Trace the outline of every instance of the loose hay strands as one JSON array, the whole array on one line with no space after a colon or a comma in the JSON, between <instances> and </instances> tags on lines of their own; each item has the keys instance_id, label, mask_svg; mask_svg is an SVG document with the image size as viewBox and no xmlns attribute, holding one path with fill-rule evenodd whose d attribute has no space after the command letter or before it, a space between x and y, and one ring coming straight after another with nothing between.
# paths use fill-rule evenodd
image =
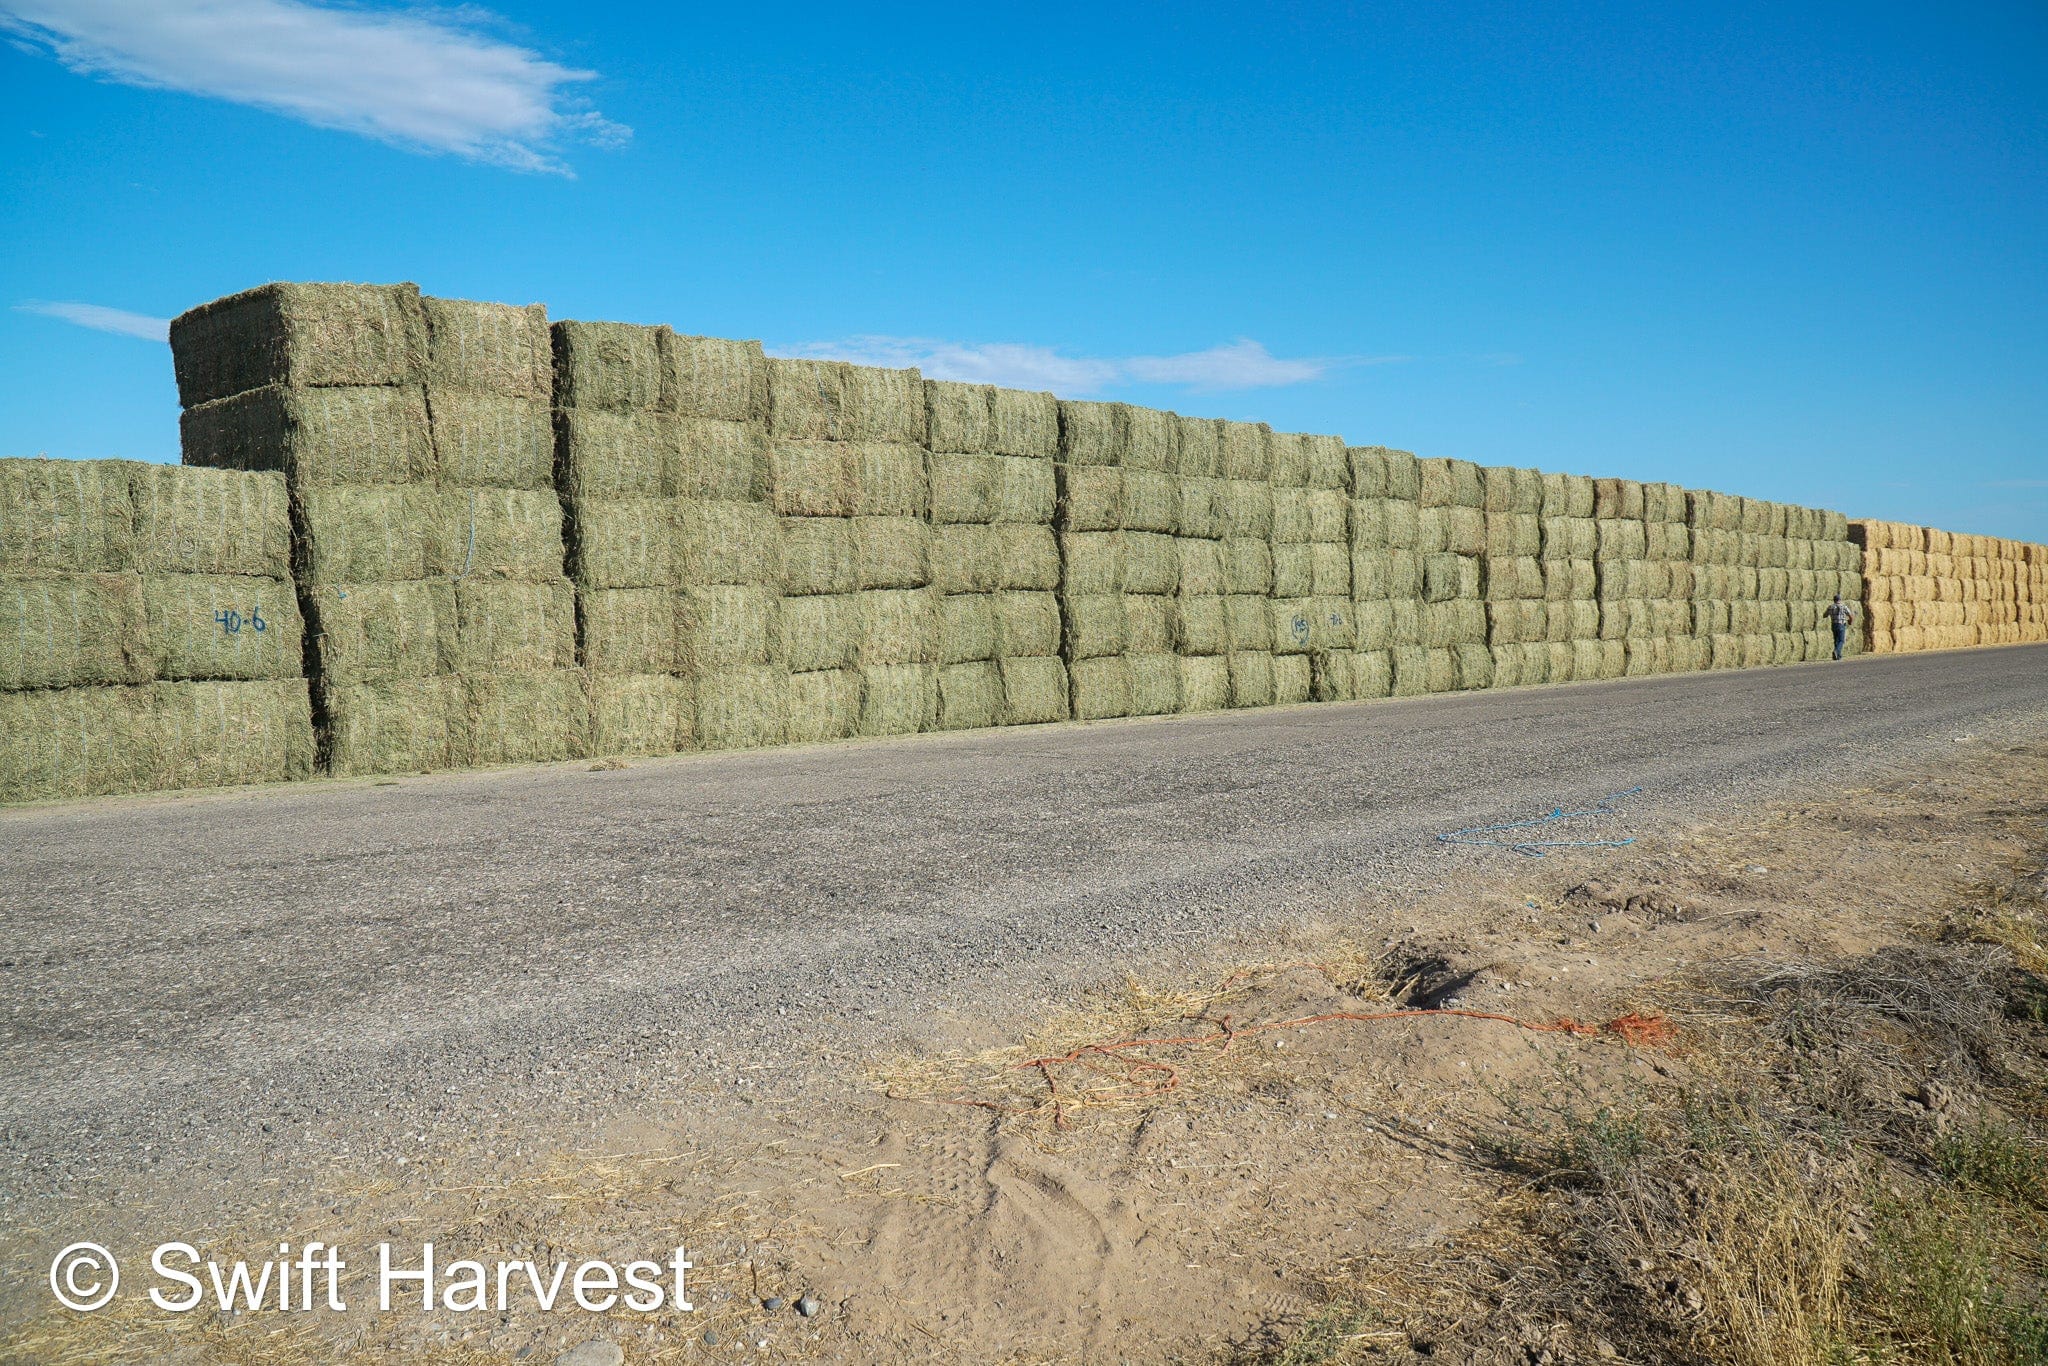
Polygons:
<instances>
[{"instance_id":1,"label":"loose hay strands","mask_svg":"<svg viewBox=\"0 0 2048 1366\"><path fill-rule=\"evenodd\" d=\"M1318 962L1296 962L1233 972L1205 996L1186 995L1177 999L1187 1007L1177 1018L1214 1025L1205 1032L1163 1036L1143 1035L1086 1043L1065 1052L1028 1057L1001 1065L1002 1073L1035 1072L1044 1083L1045 1095L1036 1101L1012 1102L973 1096L924 1096L904 1094L893 1084L883 1089L888 1098L987 1110L1000 1115L1034 1116L1050 1111L1056 1129L1070 1129L1069 1111L1132 1105L1176 1091L1183 1083L1183 1065L1144 1055L1150 1050L1215 1048L1217 1056L1228 1053L1240 1037L1327 1024L1458 1018L1499 1022L1532 1032L1565 1034L1577 1038L1614 1037L1633 1047L1661 1047L1676 1040L1676 1028L1664 1017L1631 1011L1596 1025L1566 1017L1540 1022L1500 1013L1458 1008L1422 1009L1405 1007L1373 1011L1340 1011L1241 1023L1230 1013L1211 1014L1213 1004L1250 979L1308 968L1340 983L1352 976L1337 965Z\"/></svg>"}]
</instances>

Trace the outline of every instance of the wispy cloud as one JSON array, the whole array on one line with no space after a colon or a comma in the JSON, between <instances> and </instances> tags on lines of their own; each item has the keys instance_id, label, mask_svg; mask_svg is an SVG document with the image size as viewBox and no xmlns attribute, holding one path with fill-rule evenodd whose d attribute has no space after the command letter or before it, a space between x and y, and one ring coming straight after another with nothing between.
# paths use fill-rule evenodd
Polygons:
<instances>
[{"instance_id":1,"label":"wispy cloud","mask_svg":"<svg viewBox=\"0 0 2048 1366\"><path fill-rule=\"evenodd\" d=\"M168 342L169 320L90 303L29 301L15 306L17 311L39 314L95 330L160 342Z\"/></svg>"},{"instance_id":2,"label":"wispy cloud","mask_svg":"<svg viewBox=\"0 0 2048 1366\"><path fill-rule=\"evenodd\" d=\"M569 173L558 149L571 140L613 145L630 135L566 93L595 73L565 67L486 31L495 18L477 7L416 12L332 7L293 0L0 0L0 28L31 51L47 52L75 72L125 84L181 91L265 109L323 127L360 134L413 150L446 153L521 170Z\"/></svg>"},{"instance_id":3,"label":"wispy cloud","mask_svg":"<svg viewBox=\"0 0 2048 1366\"><path fill-rule=\"evenodd\" d=\"M1288 386L1316 381L1343 367L1401 361L1400 356L1299 358L1275 357L1258 341L1243 339L1203 350L1166 356L1087 357L1066 355L1053 348L1021 343L964 343L933 339L864 335L838 341L806 343L778 349L779 354L893 367L917 367L929 378L995 384L1082 397L1125 383L1158 384L1209 392Z\"/></svg>"}]
</instances>

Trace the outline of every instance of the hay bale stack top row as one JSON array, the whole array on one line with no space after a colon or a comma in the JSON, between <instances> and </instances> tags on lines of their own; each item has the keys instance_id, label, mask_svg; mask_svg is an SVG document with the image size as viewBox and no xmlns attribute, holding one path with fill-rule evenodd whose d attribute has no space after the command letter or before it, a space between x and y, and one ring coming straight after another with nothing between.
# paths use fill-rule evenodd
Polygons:
<instances>
[{"instance_id":1,"label":"hay bale stack top row","mask_svg":"<svg viewBox=\"0 0 2048 1366\"><path fill-rule=\"evenodd\" d=\"M1849 533L1860 551L1871 651L1888 653L2048 640L2048 546L1876 520L1850 522Z\"/></svg>"}]
</instances>

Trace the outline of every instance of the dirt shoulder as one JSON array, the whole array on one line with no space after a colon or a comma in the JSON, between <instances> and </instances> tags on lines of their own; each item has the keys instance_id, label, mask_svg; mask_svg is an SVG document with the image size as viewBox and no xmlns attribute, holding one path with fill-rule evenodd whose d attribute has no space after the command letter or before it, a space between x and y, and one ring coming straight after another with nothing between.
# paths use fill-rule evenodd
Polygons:
<instances>
[{"instance_id":1,"label":"dirt shoulder","mask_svg":"<svg viewBox=\"0 0 2048 1366\"><path fill-rule=\"evenodd\" d=\"M1202 966L1054 1003L1031 1035L989 1052L985 1022L933 1020L905 1055L806 1059L798 1088L770 1084L792 1064L761 1058L762 1100L733 1107L662 1076L597 1148L531 1153L511 1131L423 1149L403 1167L336 1168L318 1196L252 1197L243 1217L174 1229L175 1207L68 1211L65 1226L98 1222L123 1260L175 1235L226 1256L263 1257L279 1242L435 1242L441 1258L641 1257L691 1247L694 1312L379 1312L364 1280L345 1313L163 1314L131 1294L92 1317L45 1311L7 1329L14 1360L545 1362L586 1339L617 1342L631 1362L761 1359L870 1361L1801 1360L2019 1360L2038 1329L2048 1176L2040 906L2048 851L2048 748L1969 741L1945 761L1860 788L1683 829L1618 812L1534 832L1629 845L1549 849L1541 860L1490 844L1453 850L1445 889L1396 913L1338 906L1281 940L1220 943ZM15 1234L8 1278L39 1278L59 1226Z\"/></svg>"}]
</instances>

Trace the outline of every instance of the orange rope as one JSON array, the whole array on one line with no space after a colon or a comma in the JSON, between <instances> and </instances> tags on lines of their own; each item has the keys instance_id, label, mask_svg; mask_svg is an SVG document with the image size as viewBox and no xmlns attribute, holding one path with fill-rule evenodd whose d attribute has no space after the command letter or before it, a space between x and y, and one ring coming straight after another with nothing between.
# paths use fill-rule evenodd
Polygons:
<instances>
[{"instance_id":1,"label":"orange rope","mask_svg":"<svg viewBox=\"0 0 2048 1366\"><path fill-rule=\"evenodd\" d=\"M1067 1128L1066 1108L1075 1102L1062 1094L1054 1068L1068 1065L1111 1080L1120 1100L1141 1100L1172 1092L1180 1083L1179 1068L1161 1060L1120 1056L1136 1049L1204 1046L1220 1043L1226 1053L1239 1036L1334 1022L1373 1022L1454 1017L1507 1023L1532 1032L1553 1032L1588 1038L1610 1033L1633 1046L1659 1046L1673 1041L1677 1032L1666 1018L1629 1012L1603 1024L1591 1025L1567 1018L1545 1023L1493 1012L1457 1008L1433 1009L1404 1008L1377 1012L1340 1011L1238 1026L1231 1015L1182 1017L1212 1021L1218 1028L1205 1034L1134 1038L1085 1044L1065 1054L1032 1058L1011 1065L1013 1069L1037 1069L1046 1083L1048 1098L1036 1105L1014 1105L981 1099L939 1098L934 1103L987 1109L1002 1114L1031 1114L1051 1105L1056 1127ZM1286 964L1268 971L1310 968L1335 976L1329 965L1305 962ZM1225 979L1218 993L1254 973L1240 970ZM1120 1063L1119 1071L1098 1064L1098 1057Z\"/></svg>"}]
</instances>

